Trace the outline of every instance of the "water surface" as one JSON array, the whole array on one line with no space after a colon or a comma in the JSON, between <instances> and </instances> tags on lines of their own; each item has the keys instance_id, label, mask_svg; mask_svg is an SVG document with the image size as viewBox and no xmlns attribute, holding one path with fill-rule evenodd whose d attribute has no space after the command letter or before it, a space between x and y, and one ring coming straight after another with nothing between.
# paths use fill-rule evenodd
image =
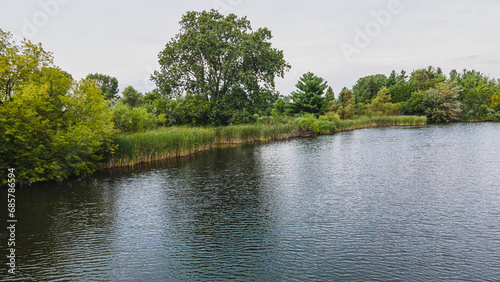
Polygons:
<instances>
[{"instance_id":1,"label":"water surface","mask_svg":"<svg viewBox=\"0 0 500 282\"><path fill-rule=\"evenodd\" d=\"M39 184L17 192L18 280L138 280L147 281L186 280L190 281L237 280L299 281L310 280L348 281L381 280L425 281L434 280L478 280L495 281L500 275L500 122L366 129L326 136L219 149L194 156L127 169L117 169L99 173L86 179L69 181L62 184ZM6 249L6 233L3 229L0 239ZM2 205L1 221L6 222L6 212ZM5 268L0 279L9 278ZM2 199L6 199L6 190L2 189Z\"/></svg>"}]
</instances>

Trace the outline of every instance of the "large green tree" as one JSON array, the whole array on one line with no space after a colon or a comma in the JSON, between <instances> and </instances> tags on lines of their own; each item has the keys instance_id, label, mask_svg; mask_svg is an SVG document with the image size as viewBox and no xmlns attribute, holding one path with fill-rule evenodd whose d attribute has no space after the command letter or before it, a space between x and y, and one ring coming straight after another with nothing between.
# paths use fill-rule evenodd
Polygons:
<instances>
[{"instance_id":1,"label":"large green tree","mask_svg":"<svg viewBox=\"0 0 500 282\"><path fill-rule=\"evenodd\" d=\"M293 114L302 113L311 113L317 115L321 114L325 106L325 102L322 96L325 90L328 86L326 81L322 78L317 76L310 72L308 72L302 76L297 84L296 83L297 90L291 93L291 99L292 101L289 105L288 112Z\"/></svg>"},{"instance_id":2,"label":"large green tree","mask_svg":"<svg viewBox=\"0 0 500 282\"><path fill-rule=\"evenodd\" d=\"M240 18L233 14L225 16L215 10L199 12L188 12L182 17L180 33L171 40L159 54L160 69L151 76L161 94L173 98L191 93L202 95L206 101L209 101L215 118L231 116L233 110L246 110L257 113L262 110L262 104L270 108L277 98L274 91L276 77L283 77L285 73L290 67L285 60L282 51L272 47L270 41L272 37L270 29L260 28L254 31L246 17ZM225 105L228 101L232 105Z\"/></svg>"},{"instance_id":3,"label":"large green tree","mask_svg":"<svg viewBox=\"0 0 500 282\"><path fill-rule=\"evenodd\" d=\"M125 89L122 93L123 97L120 101L126 104L132 108L141 106L143 101L143 94L139 92L131 86L129 86L125 88Z\"/></svg>"},{"instance_id":4,"label":"large green tree","mask_svg":"<svg viewBox=\"0 0 500 282\"><path fill-rule=\"evenodd\" d=\"M490 120L495 119L495 105L491 103L492 100L495 94L498 90L497 81L492 79L478 71L474 70L466 70L464 69L462 73L456 75L454 80L461 89L459 99L462 103L463 119L468 120Z\"/></svg>"},{"instance_id":5,"label":"large green tree","mask_svg":"<svg viewBox=\"0 0 500 282\"><path fill-rule=\"evenodd\" d=\"M345 88L343 88L341 92L339 94L339 103L338 107L336 111L340 118L343 119L349 119L354 117L354 95L352 90Z\"/></svg>"},{"instance_id":6,"label":"large green tree","mask_svg":"<svg viewBox=\"0 0 500 282\"><path fill-rule=\"evenodd\" d=\"M388 89L384 87L378 91L377 95L371 102L371 108L372 114L381 116L382 115L387 115L392 105L392 104L388 102L392 99L391 98L390 94L388 94Z\"/></svg>"},{"instance_id":7,"label":"large green tree","mask_svg":"<svg viewBox=\"0 0 500 282\"><path fill-rule=\"evenodd\" d=\"M377 95L378 91L387 85L387 77L383 74L377 74L375 75L371 75L360 78L353 87L353 91L355 98L355 103L368 103Z\"/></svg>"},{"instance_id":8,"label":"large green tree","mask_svg":"<svg viewBox=\"0 0 500 282\"><path fill-rule=\"evenodd\" d=\"M327 89L327 90L324 96L325 102L328 103L331 101L335 101L335 95L332 87L330 85Z\"/></svg>"},{"instance_id":9,"label":"large green tree","mask_svg":"<svg viewBox=\"0 0 500 282\"><path fill-rule=\"evenodd\" d=\"M401 81L393 85L388 88L388 95L391 95L392 98L392 102L396 103L401 102L405 102L409 100L413 92L417 91L417 84L413 81Z\"/></svg>"},{"instance_id":10,"label":"large green tree","mask_svg":"<svg viewBox=\"0 0 500 282\"><path fill-rule=\"evenodd\" d=\"M490 99L491 100L491 104L490 105L492 109L497 109L495 110L500 111L500 79L499 79L496 84L496 87L492 90L496 93L492 95Z\"/></svg>"},{"instance_id":11,"label":"large green tree","mask_svg":"<svg viewBox=\"0 0 500 282\"><path fill-rule=\"evenodd\" d=\"M422 106L429 120L433 122L453 122L461 120L461 104L458 99L460 90L454 83L448 83L442 82L437 84L435 88L431 88L423 92L424 93L423 97Z\"/></svg>"}]
</instances>

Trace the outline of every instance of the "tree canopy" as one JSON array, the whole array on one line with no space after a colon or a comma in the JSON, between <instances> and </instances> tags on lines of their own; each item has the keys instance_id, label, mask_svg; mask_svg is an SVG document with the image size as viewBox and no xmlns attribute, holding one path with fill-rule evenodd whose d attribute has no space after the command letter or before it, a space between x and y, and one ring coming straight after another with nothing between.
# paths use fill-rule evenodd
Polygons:
<instances>
[{"instance_id":1,"label":"tree canopy","mask_svg":"<svg viewBox=\"0 0 500 282\"><path fill-rule=\"evenodd\" d=\"M290 66L284 59L283 51L273 48L270 41L272 37L270 29L260 28L254 31L246 17L240 18L233 14L225 16L215 10L199 12L187 12L182 18L180 32L165 47L159 54L160 71L155 71L152 78L161 94L170 98L174 98L188 94L200 94L206 101L210 101L212 116L221 116L217 119L225 119L233 114L227 111L226 106L239 110L245 109L251 113L262 111L262 107L270 107L278 97L274 93L275 77L283 77Z\"/></svg>"},{"instance_id":2,"label":"tree canopy","mask_svg":"<svg viewBox=\"0 0 500 282\"><path fill-rule=\"evenodd\" d=\"M37 71L52 64L53 60L52 54L44 50L43 49L41 44L34 44L29 41L24 40L17 45L12 39L12 34L4 31L0 28L0 105L12 99L12 95L14 91L19 89L20 85L29 81L29 78Z\"/></svg>"},{"instance_id":3,"label":"tree canopy","mask_svg":"<svg viewBox=\"0 0 500 282\"><path fill-rule=\"evenodd\" d=\"M108 75L97 73L93 74L89 74L86 78L91 79L98 85L106 99L111 100L115 99L115 95L119 92L118 86L118 82L117 78Z\"/></svg>"},{"instance_id":4,"label":"tree canopy","mask_svg":"<svg viewBox=\"0 0 500 282\"><path fill-rule=\"evenodd\" d=\"M131 86L129 86L125 88L125 89L122 93L123 97L120 101L128 105L132 108L140 106L142 103L143 95Z\"/></svg>"},{"instance_id":5,"label":"tree canopy","mask_svg":"<svg viewBox=\"0 0 500 282\"><path fill-rule=\"evenodd\" d=\"M434 122L440 122L461 121L461 104L458 99L459 93L459 88L452 83L446 83L442 82L437 84L435 88L430 88L423 92L423 97L422 106L425 110L425 113L429 119Z\"/></svg>"},{"instance_id":6,"label":"tree canopy","mask_svg":"<svg viewBox=\"0 0 500 282\"><path fill-rule=\"evenodd\" d=\"M353 87L353 91L355 98L355 103L366 103L370 102L372 98L373 98L377 95L378 91L387 85L387 77L383 74L378 74L374 75L371 75L360 78Z\"/></svg>"},{"instance_id":7,"label":"tree canopy","mask_svg":"<svg viewBox=\"0 0 500 282\"><path fill-rule=\"evenodd\" d=\"M20 181L33 181L62 180L72 175L87 175L99 168L107 155L112 149L111 138L114 133L110 110L98 86L91 80L74 81L71 75L52 64L52 57L50 53L43 50L42 45L24 41L18 44L11 40L11 35L0 30L1 37L0 52L1 71L0 78L2 93L0 108L0 171L4 172L11 167L16 168L16 178ZM4 173L0 173L0 183L5 183L6 178Z\"/></svg>"}]
</instances>

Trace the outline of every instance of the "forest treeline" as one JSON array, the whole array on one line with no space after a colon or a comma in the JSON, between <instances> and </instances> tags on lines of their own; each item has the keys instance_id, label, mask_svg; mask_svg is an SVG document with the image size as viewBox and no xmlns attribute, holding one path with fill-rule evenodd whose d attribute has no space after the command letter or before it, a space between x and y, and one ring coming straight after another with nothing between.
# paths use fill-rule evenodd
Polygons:
<instances>
[{"instance_id":1,"label":"forest treeline","mask_svg":"<svg viewBox=\"0 0 500 282\"><path fill-rule=\"evenodd\" d=\"M113 109L116 127L125 132L140 132L160 126L191 125L196 126L242 124L255 122L260 119L290 117L294 117L306 114L312 114L316 116L337 114L340 119L351 119L359 116L408 115L426 116L430 122L485 121L500 121L500 82L476 70L464 70L460 73L453 69L447 77L440 68L430 67L415 70L408 74L404 69L400 72L392 71L388 76L384 74L371 75L360 78L351 89L345 88L336 96L324 80L311 73L305 74L297 85L297 90L286 96L267 96L268 101L257 106L249 99L231 99L226 103L218 103L207 99L198 94L188 94L168 99L155 90L144 95L131 87L127 87Z\"/></svg>"},{"instance_id":2,"label":"forest treeline","mask_svg":"<svg viewBox=\"0 0 500 282\"><path fill-rule=\"evenodd\" d=\"M220 132L233 132L229 136L241 136L245 132L254 132L247 140L277 138L284 127L286 136L301 135L300 131L316 134L331 133L355 123L364 126L377 124L421 124L423 120L404 115L425 116L429 122L486 121L500 121L500 81L474 70L451 71L447 76L442 70L431 66L411 71L393 71L389 74L378 74L362 77L350 88L344 88L337 96L325 80L311 72L306 73L298 80L295 91L282 96L275 88L275 78L284 76L291 67L285 60L283 51L272 47L272 33L266 28L253 29L247 18L232 14L225 16L214 10L185 13L180 22L180 32L171 39L159 54L160 69L151 76L157 88L149 93L141 93L129 85L119 94L117 78L107 74L91 73L84 79L76 80L68 73L53 64L53 55L42 47L27 40L15 43L10 33L0 29L0 158L1 182L6 183L7 168L15 168L17 179L24 182L55 180L61 181L71 176L85 176L102 167L126 148L120 148L120 140L128 140L121 147L129 146L129 155L138 145L130 141L129 135L153 142L150 132L162 132L161 137L172 132L192 134L189 130L160 130L177 126L207 129L213 145L228 137ZM234 126L223 131L220 126ZM395 117L382 121L381 117ZM238 134L230 130L242 130ZM248 127L237 125L256 125Z\"/></svg>"}]
</instances>

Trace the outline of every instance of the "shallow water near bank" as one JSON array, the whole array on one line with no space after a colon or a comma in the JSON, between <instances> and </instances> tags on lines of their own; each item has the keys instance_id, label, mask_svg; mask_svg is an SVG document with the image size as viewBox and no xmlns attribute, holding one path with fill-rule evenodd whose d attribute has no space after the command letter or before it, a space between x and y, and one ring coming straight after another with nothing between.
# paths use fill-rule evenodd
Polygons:
<instances>
[{"instance_id":1,"label":"shallow water near bank","mask_svg":"<svg viewBox=\"0 0 500 282\"><path fill-rule=\"evenodd\" d=\"M333 280L337 281L382 280L496 280L500 274L500 123L459 123L461 124L366 129L323 136L216 149L192 156L138 166L104 171L85 179L56 184L40 184L16 191L18 220L16 232L18 280L99 280L130 281L197 280ZM2 205L0 219L5 223L7 213ZM6 247L6 232L1 230L2 246ZM11 278L4 269L0 279ZM2 199L7 199L6 190L1 189ZM7 262L3 255L2 266Z\"/></svg>"}]
</instances>

